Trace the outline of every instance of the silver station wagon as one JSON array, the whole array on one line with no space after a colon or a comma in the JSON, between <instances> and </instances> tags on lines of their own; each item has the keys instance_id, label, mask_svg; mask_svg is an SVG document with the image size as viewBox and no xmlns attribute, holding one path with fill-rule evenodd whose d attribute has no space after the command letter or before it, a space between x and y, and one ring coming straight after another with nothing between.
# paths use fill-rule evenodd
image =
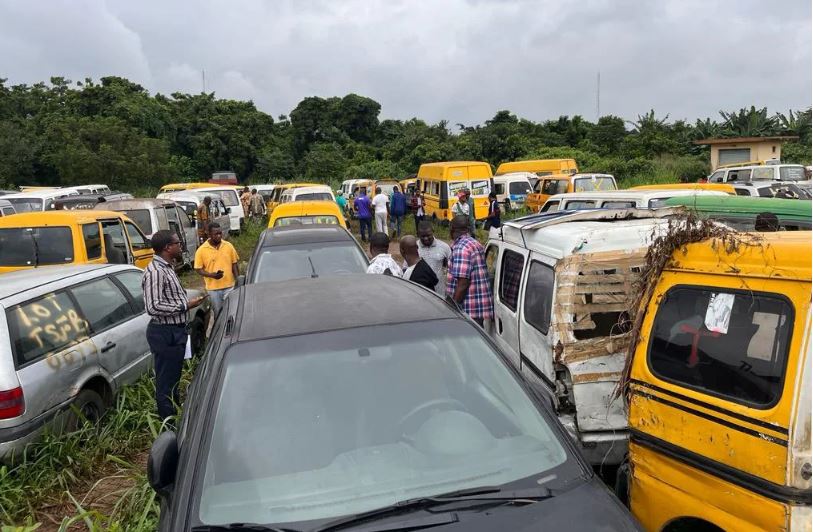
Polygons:
<instances>
[{"instance_id":1,"label":"silver station wagon","mask_svg":"<svg viewBox=\"0 0 813 532\"><path fill-rule=\"evenodd\" d=\"M108 264L46 267L4 274L0 285L0 458L8 460L38 438L47 429L57 432L76 429L83 417L91 421L99 419L122 387L135 381L150 368L152 360L145 334L149 317L145 311L141 283L143 271L133 266ZM194 334L201 335L194 341L201 344L207 308L190 310Z\"/></svg>"}]
</instances>

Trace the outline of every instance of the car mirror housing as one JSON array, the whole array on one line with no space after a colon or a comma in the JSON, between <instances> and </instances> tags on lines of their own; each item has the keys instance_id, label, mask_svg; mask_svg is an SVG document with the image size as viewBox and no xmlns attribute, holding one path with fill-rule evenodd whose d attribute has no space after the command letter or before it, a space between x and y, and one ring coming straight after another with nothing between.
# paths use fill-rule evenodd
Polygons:
<instances>
[{"instance_id":1,"label":"car mirror housing","mask_svg":"<svg viewBox=\"0 0 813 532\"><path fill-rule=\"evenodd\" d=\"M226 207L225 210L226 214L230 214L231 213L231 209L230 207Z\"/></svg>"},{"instance_id":2,"label":"car mirror housing","mask_svg":"<svg viewBox=\"0 0 813 532\"><path fill-rule=\"evenodd\" d=\"M170 493L175 481L178 463L179 453L176 433L173 431L168 431L160 434L151 447L148 459L147 468L147 474L150 485L159 496L165 497Z\"/></svg>"}]
</instances>

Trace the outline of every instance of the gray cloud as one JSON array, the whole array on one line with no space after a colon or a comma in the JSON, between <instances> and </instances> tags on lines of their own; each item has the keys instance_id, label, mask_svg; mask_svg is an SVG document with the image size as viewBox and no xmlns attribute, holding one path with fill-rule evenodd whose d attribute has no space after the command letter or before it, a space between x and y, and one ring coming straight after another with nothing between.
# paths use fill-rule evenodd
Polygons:
<instances>
[{"instance_id":1,"label":"gray cloud","mask_svg":"<svg viewBox=\"0 0 813 532\"><path fill-rule=\"evenodd\" d=\"M595 119L596 72L601 71L601 112L630 118L651 108L674 119L715 116L719 109L734 109L752 104L776 111L811 106L811 6L808 0L785 0L770 5L754 0L682 0L650 2L638 0L533 1L447 0L440 2L393 0L298 1L292 0L200 0L172 1L35 0L0 4L0 75L15 83L34 83L58 74L76 80L107 75L122 75L156 92L200 92L202 68L206 71L207 88L222 97L250 99L271 115L286 114L304 97L343 95L352 91L380 101L384 117L417 118L474 124L490 118L499 109L508 109L528 119L542 120L569 113Z\"/></svg>"}]
</instances>

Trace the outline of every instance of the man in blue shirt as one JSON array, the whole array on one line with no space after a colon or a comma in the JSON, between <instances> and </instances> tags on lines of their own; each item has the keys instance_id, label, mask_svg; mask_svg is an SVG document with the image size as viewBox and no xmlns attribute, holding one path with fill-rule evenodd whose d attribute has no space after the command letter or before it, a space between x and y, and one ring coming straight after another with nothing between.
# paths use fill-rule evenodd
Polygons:
<instances>
[{"instance_id":1,"label":"man in blue shirt","mask_svg":"<svg viewBox=\"0 0 813 532\"><path fill-rule=\"evenodd\" d=\"M390 222L393 233L393 237L401 237L401 227L407 209L406 196L401 192L399 187L395 185L390 202Z\"/></svg>"},{"instance_id":2,"label":"man in blue shirt","mask_svg":"<svg viewBox=\"0 0 813 532\"><path fill-rule=\"evenodd\" d=\"M362 241L366 242L368 237L372 234L372 207L371 202L366 193L366 187L359 188L358 196L355 199L353 205L354 209L357 213L360 225L360 232Z\"/></svg>"}]
</instances>

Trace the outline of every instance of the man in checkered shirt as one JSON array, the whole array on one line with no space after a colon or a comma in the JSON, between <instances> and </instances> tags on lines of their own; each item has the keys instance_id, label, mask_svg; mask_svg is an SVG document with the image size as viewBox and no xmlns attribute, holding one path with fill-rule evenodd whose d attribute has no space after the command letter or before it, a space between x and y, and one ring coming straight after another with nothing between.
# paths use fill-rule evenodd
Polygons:
<instances>
[{"instance_id":1,"label":"man in checkered shirt","mask_svg":"<svg viewBox=\"0 0 813 532\"><path fill-rule=\"evenodd\" d=\"M447 295L452 297L462 309L467 314L482 327L485 319L493 319L494 315L493 299L485 261L485 251L482 245L469 234L469 219L465 216L456 216L451 223L451 235L453 242L447 277Z\"/></svg>"}]
</instances>

